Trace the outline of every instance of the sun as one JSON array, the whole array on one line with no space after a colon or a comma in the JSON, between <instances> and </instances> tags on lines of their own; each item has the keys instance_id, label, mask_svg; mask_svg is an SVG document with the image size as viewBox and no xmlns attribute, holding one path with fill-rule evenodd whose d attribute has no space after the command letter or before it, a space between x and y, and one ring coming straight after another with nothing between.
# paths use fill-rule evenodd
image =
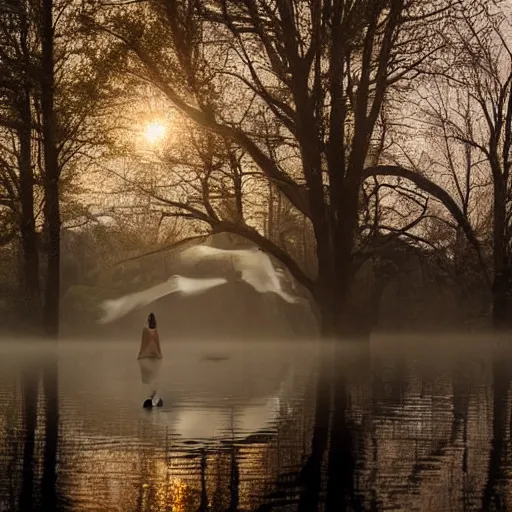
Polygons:
<instances>
[{"instance_id":1,"label":"sun","mask_svg":"<svg viewBox=\"0 0 512 512\"><path fill-rule=\"evenodd\" d=\"M154 121L146 125L144 132L144 136L148 143L153 144L157 143L163 139L166 133L166 128L164 124L158 121Z\"/></svg>"}]
</instances>

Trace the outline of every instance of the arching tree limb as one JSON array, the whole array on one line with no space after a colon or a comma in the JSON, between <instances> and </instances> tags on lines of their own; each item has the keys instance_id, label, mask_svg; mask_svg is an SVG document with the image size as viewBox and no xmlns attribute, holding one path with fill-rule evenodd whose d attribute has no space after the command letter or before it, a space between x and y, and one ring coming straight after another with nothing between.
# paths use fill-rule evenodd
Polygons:
<instances>
[{"instance_id":1,"label":"arching tree limb","mask_svg":"<svg viewBox=\"0 0 512 512\"><path fill-rule=\"evenodd\" d=\"M472 227L460 208L448 192L436 184L426 177L403 167L395 165L380 165L367 168L363 174L363 181L371 176L390 176L403 178L413 183L419 188L441 202L450 213L457 223L463 230L468 240L475 250L487 284L491 286L492 282L483 258L481 250L481 245L476 236Z\"/></svg>"}]
</instances>

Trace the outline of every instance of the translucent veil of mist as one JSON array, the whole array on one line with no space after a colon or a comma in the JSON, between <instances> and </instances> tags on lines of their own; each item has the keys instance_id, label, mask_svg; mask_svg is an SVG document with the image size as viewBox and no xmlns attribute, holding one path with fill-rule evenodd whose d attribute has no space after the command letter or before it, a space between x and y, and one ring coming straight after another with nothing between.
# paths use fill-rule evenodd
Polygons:
<instances>
[{"instance_id":1,"label":"translucent veil of mist","mask_svg":"<svg viewBox=\"0 0 512 512\"><path fill-rule=\"evenodd\" d=\"M212 261L226 263L233 268L237 279L245 282L259 293L273 293L279 296L285 301L293 304L301 301L300 297L295 297L284 291L281 284L282 272L274 267L268 255L257 248L230 250L201 245L188 248L181 253L181 258L188 263L193 264L203 261ZM212 276L208 278L192 278L179 275L174 275L168 280L144 290L122 296L116 299L104 301L100 306L104 313L98 323L103 324L109 323L126 315L133 310L141 308L169 294L178 293L188 296L199 294L213 288L227 283L228 279L221 276Z\"/></svg>"},{"instance_id":2,"label":"translucent veil of mist","mask_svg":"<svg viewBox=\"0 0 512 512\"><path fill-rule=\"evenodd\" d=\"M300 298L291 295L283 290L281 282L283 275L282 271L274 267L269 257L265 252L258 248L226 250L205 245L198 245L186 249L182 254L182 258L192 263L203 260L212 261L222 261L231 264L239 279L244 281L255 289L258 293L273 293L279 296L285 301L289 303L296 303L300 302Z\"/></svg>"},{"instance_id":3,"label":"translucent veil of mist","mask_svg":"<svg viewBox=\"0 0 512 512\"><path fill-rule=\"evenodd\" d=\"M104 324L109 323L124 316L134 310L145 306L164 296L178 292L187 295L193 295L223 284L227 283L227 280L223 278L201 279L189 278L177 275L174 275L166 281L144 290L123 296L117 299L104 301L101 305L104 315L100 318L99 323Z\"/></svg>"}]
</instances>

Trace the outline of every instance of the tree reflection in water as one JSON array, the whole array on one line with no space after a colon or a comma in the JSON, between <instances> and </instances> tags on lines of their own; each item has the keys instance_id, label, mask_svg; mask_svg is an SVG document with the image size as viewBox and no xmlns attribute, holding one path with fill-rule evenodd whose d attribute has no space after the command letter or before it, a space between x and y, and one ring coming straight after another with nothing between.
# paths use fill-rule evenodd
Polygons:
<instances>
[{"instance_id":1,"label":"tree reflection in water","mask_svg":"<svg viewBox=\"0 0 512 512\"><path fill-rule=\"evenodd\" d=\"M25 511L40 510L59 510L59 503L57 491L57 461L59 416L58 403L58 362L56 352L49 351L39 355L23 365L21 371L22 417L24 437L23 442L23 456L20 494L19 499L19 510ZM36 440L36 430L41 419L43 423L44 433L44 447L42 457L42 478L37 478L36 471L37 463L35 450ZM39 388L42 381L42 388L43 404L39 403ZM40 482L40 489L35 488L35 482ZM40 501L33 499L40 496Z\"/></svg>"},{"instance_id":2,"label":"tree reflection in water","mask_svg":"<svg viewBox=\"0 0 512 512\"><path fill-rule=\"evenodd\" d=\"M38 391L39 385L39 372L37 371L36 364L28 364L22 369L21 376L21 389L22 395L24 432L23 449L22 478L21 490L19 503L21 510L32 511L33 507L35 460L35 434L37 422Z\"/></svg>"},{"instance_id":3,"label":"tree reflection in water","mask_svg":"<svg viewBox=\"0 0 512 512\"><path fill-rule=\"evenodd\" d=\"M58 383L58 361L56 352L51 352L47 356L42 369L44 398L45 406L45 441L42 484L42 500L43 510L57 510L57 458L59 427L59 406Z\"/></svg>"},{"instance_id":4,"label":"tree reflection in water","mask_svg":"<svg viewBox=\"0 0 512 512\"><path fill-rule=\"evenodd\" d=\"M510 438L511 416L510 387L512 376L510 365L510 360L504 359L501 354L493 360L493 395L492 408L493 422L491 448L485 489L482 506L483 510L509 510L509 505L507 498L505 475L507 469L510 469Z\"/></svg>"},{"instance_id":5,"label":"tree reflection in water","mask_svg":"<svg viewBox=\"0 0 512 512\"><path fill-rule=\"evenodd\" d=\"M320 498L323 493L322 482L327 480L325 506L326 511L353 510L362 510L362 502L355 492L355 469L358 431L359 427L353 421L350 416L350 402L348 377L350 365L360 368L370 368L369 347L360 344L347 360L347 351L341 351L339 346L334 347L334 354L330 350L321 358L316 396L315 426L311 446L311 452L303 469L300 474L301 490L298 510L303 511L318 510L320 503ZM327 479L322 477L327 467Z\"/></svg>"},{"instance_id":6,"label":"tree reflection in water","mask_svg":"<svg viewBox=\"0 0 512 512\"><path fill-rule=\"evenodd\" d=\"M92 510L94 492L107 511L118 505L128 510L143 509L166 510L177 505L188 511L287 510L314 511L381 510L387 507L399 510L507 510L511 463L510 454L512 357L501 350L493 360L486 351L443 358L375 353L373 348L339 346L335 355L330 351L320 360L317 375L299 405L279 419L275 431L259 432L242 439L232 418L232 438L208 444L197 441L178 446L172 436L163 442L148 414L135 421L122 415L109 434L102 424L100 438L93 430L99 427L90 410L66 422L68 430L59 430L59 404L57 390L57 359L46 356L23 366L20 417L24 427L4 430L5 443L13 449L3 457L19 461L19 468L3 465L2 493L6 493L5 478L18 478L16 500L11 500L10 510ZM83 437L74 434L79 421L89 422ZM15 450L17 434L21 430L23 450ZM63 502L62 497L78 500L73 507ZM2 403L2 414L11 414L13 425L17 420ZM68 396L64 415L71 415ZM204 421L213 418L205 412ZM59 460L59 479L55 470ZM127 431L115 433L120 426Z\"/></svg>"},{"instance_id":7,"label":"tree reflection in water","mask_svg":"<svg viewBox=\"0 0 512 512\"><path fill-rule=\"evenodd\" d=\"M447 371L437 371L432 361L424 366L416 362L410 373L400 357L395 362L391 380L367 353L360 351L357 360L352 356L347 362L339 352L332 372L329 361L324 361L320 374L324 378L318 382L316 422L309 456L300 474L301 490L298 510L379 510L386 504L407 511L409 501L423 510L444 510L438 502L454 500L448 485L443 487L443 477L454 463L459 465L461 484L460 510L508 510L507 489L510 484L510 432L512 427L511 406L512 359L501 351L491 364L492 380L490 384L492 411L488 430L484 425L479 435L487 436L490 443L488 455L488 472L482 472L486 456L469 436L475 436L475 423L486 419L478 417L483 388L482 371L488 357L485 352L472 359L465 354L455 358ZM355 404L352 399L359 385L355 376L365 368L372 368L368 407L363 406L362 418L354 422ZM415 443L417 448L408 472L398 471L401 457L405 467L412 453L406 447L408 440L395 435L388 436L384 427L390 421L400 428L419 428ZM384 488L379 484L390 463L398 466L392 483L396 491ZM399 451L397 459L386 461L386 454L396 442ZM422 410L428 404L433 410L426 426ZM444 496L438 499L431 495L436 492ZM471 447L473 451L471 468L469 462ZM365 444L374 446L371 450L365 450ZM389 500L392 493L396 494L393 502Z\"/></svg>"}]
</instances>

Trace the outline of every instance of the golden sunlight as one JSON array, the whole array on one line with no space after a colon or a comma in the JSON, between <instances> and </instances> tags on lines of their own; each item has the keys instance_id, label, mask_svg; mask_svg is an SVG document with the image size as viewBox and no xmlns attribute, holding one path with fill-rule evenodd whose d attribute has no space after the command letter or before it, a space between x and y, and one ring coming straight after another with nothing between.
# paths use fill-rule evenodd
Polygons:
<instances>
[{"instance_id":1,"label":"golden sunlight","mask_svg":"<svg viewBox=\"0 0 512 512\"><path fill-rule=\"evenodd\" d=\"M144 136L147 141L151 144L155 144L163 139L166 133L166 129L165 125L158 121L154 121L148 124L147 124L144 132Z\"/></svg>"}]
</instances>

